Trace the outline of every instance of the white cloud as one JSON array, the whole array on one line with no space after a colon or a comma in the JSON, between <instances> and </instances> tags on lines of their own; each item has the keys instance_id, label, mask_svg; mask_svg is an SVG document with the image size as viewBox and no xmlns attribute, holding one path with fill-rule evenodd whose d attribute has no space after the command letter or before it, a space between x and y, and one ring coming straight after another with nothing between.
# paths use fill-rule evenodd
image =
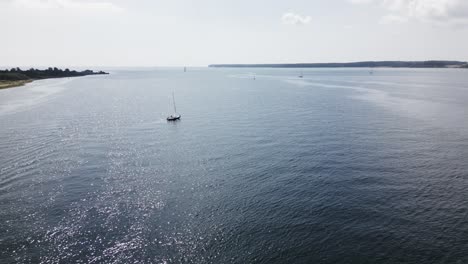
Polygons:
<instances>
[{"instance_id":1,"label":"white cloud","mask_svg":"<svg viewBox=\"0 0 468 264\"><path fill-rule=\"evenodd\" d=\"M373 0L347 0L350 2L354 4L368 4L373 2Z\"/></svg>"},{"instance_id":2,"label":"white cloud","mask_svg":"<svg viewBox=\"0 0 468 264\"><path fill-rule=\"evenodd\" d=\"M41 9L56 9L91 10L114 11L122 11L123 9L110 2L101 1L79 0L13 0L13 6L18 8Z\"/></svg>"},{"instance_id":3,"label":"white cloud","mask_svg":"<svg viewBox=\"0 0 468 264\"><path fill-rule=\"evenodd\" d=\"M381 24L399 24L407 22L409 20L405 17L404 17L392 14L390 14L382 17L380 21Z\"/></svg>"},{"instance_id":4,"label":"white cloud","mask_svg":"<svg viewBox=\"0 0 468 264\"><path fill-rule=\"evenodd\" d=\"M390 13L381 19L388 22L393 21L404 22L412 19L425 22L455 24L466 23L468 24L468 0L347 0L350 2L356 4L367 4L374 3L379 5L387 10Z\"/></svg>"},{"instance_id":5,"label":"white cloud","mask_svg":"<svg viewBox=\"0 0 468 264\"><path fill-rule=\"evenodd\" d=\"M285 13L282 17L282 21L284 24L291 25L300 25L309 24L311 21L311 17L309 16L304 16L297 14L289 12L290 13Z\"/></svg>"}]
</instances>

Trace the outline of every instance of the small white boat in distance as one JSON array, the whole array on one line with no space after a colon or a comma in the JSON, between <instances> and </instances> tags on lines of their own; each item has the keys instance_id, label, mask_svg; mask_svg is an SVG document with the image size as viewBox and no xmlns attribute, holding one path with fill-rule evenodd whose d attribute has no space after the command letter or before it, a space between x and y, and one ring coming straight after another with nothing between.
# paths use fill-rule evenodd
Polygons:
<instances>
[{"instance_id":1,"label":"small white boat in distance","mask_svg":"<svg viewBox=\"0 0 468 264\"><path fill-rule=\"evenodd\" d=\"M167 121L176 121L180 119L181 117L181 115L177 113L175 101L174 92L172 94L173 99L174 113L167 117Z\"/></svg>"}]
</instances>

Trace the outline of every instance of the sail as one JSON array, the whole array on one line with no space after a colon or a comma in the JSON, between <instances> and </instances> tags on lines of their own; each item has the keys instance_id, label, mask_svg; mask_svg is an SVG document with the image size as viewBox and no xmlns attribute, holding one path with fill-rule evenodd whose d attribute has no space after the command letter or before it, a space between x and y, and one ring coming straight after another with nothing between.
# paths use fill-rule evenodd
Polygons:
<instances>
[{"instance_id":1,"label":"sail","mask_svg":"<svg viewBox=\"0 0 468 264\"><path fill-rule=\"evenodd\" d=\"M174 113L176 114L177 113L175 100L174 91L172 94L173 99Z\"/></svg>"}]
</instances>

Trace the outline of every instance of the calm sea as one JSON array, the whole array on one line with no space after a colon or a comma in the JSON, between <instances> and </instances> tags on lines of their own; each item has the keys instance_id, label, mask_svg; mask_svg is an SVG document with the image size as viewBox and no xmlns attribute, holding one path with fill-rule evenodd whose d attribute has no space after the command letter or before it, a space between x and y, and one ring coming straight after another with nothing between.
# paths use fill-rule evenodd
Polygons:
<instances>
[{"instance_id":1,"label":"calm sea","mask_svg":"<svg viewBox=\"0 0 468 264\"><path fill-rule=\"evenodd\" d=\"M182 68L156 68L152 69L113 69L111 75L38 81L21 88L0 90L0 263L358 263L468 263L468 71L452 69L375 69L372 75L368 69L306 69L302 80L297 69L227 69L189 68L185 74ZM169 124L165 119L172 111L172 91L182 120Z\"/></svg>"}]
</instances>

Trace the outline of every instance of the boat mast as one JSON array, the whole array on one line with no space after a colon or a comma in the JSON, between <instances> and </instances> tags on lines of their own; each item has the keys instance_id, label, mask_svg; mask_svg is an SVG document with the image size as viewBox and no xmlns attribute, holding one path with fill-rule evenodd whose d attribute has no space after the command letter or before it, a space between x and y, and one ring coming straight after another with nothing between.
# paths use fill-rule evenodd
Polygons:
<instances>
[{"instance_id":1,"label":"boat mast","mask_svg":"<svg viewBox=\"0 0 468 264\"><path fill-rule=\"evenodd\" d=\"M173 101L174 109L174 113L177 113L175 101L174 92L172 93Z\"/></svg>"}]
</instances>

